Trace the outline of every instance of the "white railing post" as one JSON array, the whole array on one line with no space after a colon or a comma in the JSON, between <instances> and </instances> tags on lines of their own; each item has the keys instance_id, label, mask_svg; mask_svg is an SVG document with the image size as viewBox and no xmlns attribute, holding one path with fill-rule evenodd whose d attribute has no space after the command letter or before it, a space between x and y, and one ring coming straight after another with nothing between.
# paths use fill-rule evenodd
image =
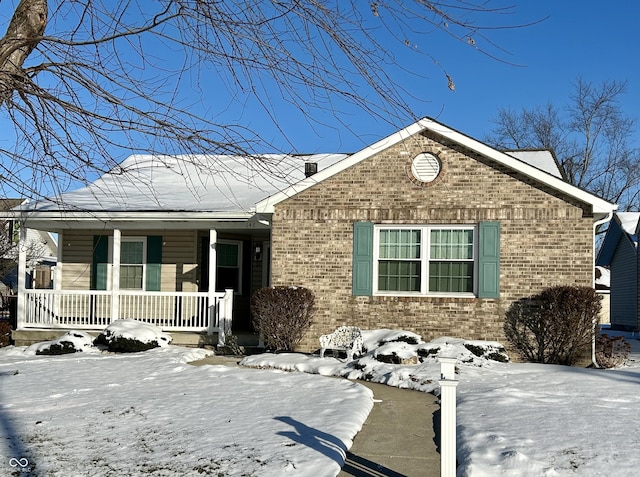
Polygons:
<instances>
[{"instance_id":1,"label":"white railing post","mask_svg":"<svg viewBox=\"0 0 640 477\"><path fill-rule=\"evenodd\" d=\"M120 317L119 303L120 293L119 287L120 281L120 265L121 243L121 229L113 229L113 257L112 262L111 285L111 322L117 321Z\"/></svg>"},{"instance_id":2,"label":"white railing post","mask_svg":"<svg viewBox=\"0 0 640 477\"><path fill-rule=\"evenodd\" d=\"M217 259L217 231L214 229L210 229L209 237L208 264L208 272L209 282L207 291L208 295L207 301L208 303L207 311L208 325L208 330L212 333L218 323L216 323L216 309L218 305L218 316L221 317L224 311L221 307L222 303L218 304L216 296L216 281ZM221 336L219 333L219 342ZM224 338L222 335L222 339L224 342Z\"/></svg>"},{"instance_id":3,"label":"white railing post","mask_svg":"<svg viewBox=\"0 0 640 477\"><path fill-rule=\"evenodd\" d=\"M226 342L226 337L231 334L232 317L233 309L233 303L234 289L225 289L225 293L220 306L220 310L218 328L218 346L224 346Z\"/></svg>"},{"instance_id":4,"label":"white railing post","mask_svg":"<svg viewBox=\"0 0 640 477\"><path fill-rule=\"evenodd\" d=\"M26 285L27 261L27 244L26 239L27 233L27 229L25 224L21 222L19 231L18 252L18 280L17 315L17 329L23 329L26 319L27 306Z\"/></svg>"},{"instance_id":5,"label":"white railing post","mask_svg":"<svg viewBox=\"0 0 640 477\"><path fill-rule=\"evenodd\" d=\"M456 429L457 425L456 412L456 389L459 383L455 378L455 358L438 358L441 364L440 397L440 443L441 465L441 477L455 477L456 473Z\"/></svg>"}]
</instances>

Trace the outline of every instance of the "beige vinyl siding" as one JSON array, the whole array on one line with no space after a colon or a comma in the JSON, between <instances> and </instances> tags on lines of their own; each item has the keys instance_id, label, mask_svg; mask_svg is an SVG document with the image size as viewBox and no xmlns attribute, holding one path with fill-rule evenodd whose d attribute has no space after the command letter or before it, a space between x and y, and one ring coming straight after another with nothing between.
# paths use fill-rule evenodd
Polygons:
<instances>
[{"instance_id":1,"label":"beige vinyl siding","mask_svg":"<svg viewBox=\"0 0 640 477\"><path fill-rule=\"evenodd\" d=\"M634 247L627 238L623 236L620 240L612 259L611 268L615 272L611 274L611 316L611 324L615 326L631 327L635 328L637 325L637 290L636 286L637 280L637 267L636 256Z\"/></svg>"},{"instance_id":2,"label":"beige vinyl siding","mask_svg":"<svg viewBox=\"0 0 640 477\"><path fill-rule=\"evenodd\" d=\"M85 231L65 231L59 235L59 245L62 249L62 290L86 290L90 289L91 279L91 271L93 252L93 236L105 232Z\"/></svg>"},{"instance_id":3,"label":"beige vinyl siding","mask_svg":"<svg viewBox=\"0 0 640 477\"><path fill-rule=\"evenodd\" d=\"M196 256L197 246L197 231L186 231L178 231L148 232L144 235L162 235L163 239L161 280L161 291L173 291L198 292L197 277L197 260Z\"/></svg>"},{"instance_id":4,"label":"beige vinyl siding","mask_svg":"<svg viewBox=\"0 0 640 477\"><path fill-rule=\"evenodd\" d=\"M146 230L144 231L123 231L122 236L138 236L161 235L163 240L161 280L161 291L179 291L192 292L197 291L196 231L160 231ZM63 248L62 255L63 264L62 269L62 289L71 290L89 290L91 283L91 269L93 257L93 235L110 235L110 233L102 230L83 230L81 231L65 231L61 236L60 244Z\"/></svg>"}]
</instances>

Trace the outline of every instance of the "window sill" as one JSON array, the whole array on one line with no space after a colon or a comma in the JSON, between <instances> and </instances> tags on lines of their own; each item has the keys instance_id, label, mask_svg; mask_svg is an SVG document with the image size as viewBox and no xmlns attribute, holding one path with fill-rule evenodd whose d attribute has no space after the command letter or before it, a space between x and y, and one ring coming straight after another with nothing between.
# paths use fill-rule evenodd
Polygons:
<instances>
[{"instance_id":1,"label":"window sill","mask_svg":"<svg viewBox=\"0 0 640 477\"><path fill-rule=\"evenodd\" d=\"M414 298L459 298L464 299L477 298L476 294L470 293L426 293L428 294L406 292L404 293L376 292L372 295L375 297L391 297Z\"/></svg>"}]
</instances>

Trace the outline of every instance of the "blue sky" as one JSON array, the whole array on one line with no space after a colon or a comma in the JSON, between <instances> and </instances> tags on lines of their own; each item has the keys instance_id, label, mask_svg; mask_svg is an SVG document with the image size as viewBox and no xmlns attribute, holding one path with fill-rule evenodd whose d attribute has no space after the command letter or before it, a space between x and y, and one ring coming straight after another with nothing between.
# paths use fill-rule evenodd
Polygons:
<instances>
[{"instance_id":1,"label":"blue sky","mask_svg":"<svg viewBox=\"0 0 640 477\"><path fill-rule=\"evenodd\" d=\"M444 72L425 56L407 56L406 48L389 46L396 55L409 61L407 67L417 75L406 73L394 77L408 92L407 99L418 117L430 116L464 133L481 140L490 132L492 119L500 108L518 109L551 103L561 108L567 103L573 84L578 77L595 84L608 80L628 81L628 92L624 97L624 110L631 117L638 118L640 109L640 65L638 61L640 41L635 29L640 17L640 2L628 0L611 0L604 5L601 0L494 0L490 5L514 5L513 14L493 17L492 23L512 25L529 23L548 17L542 22L528 27L487 31L489 38L507 52L499 53L502 62L484 55L465 43L456 42L447 36L436 33L416 38L416 47L434 57L455 82L455 92L449 91ZM278 130L256 102L241 96L233 101L217 79L219 73L205 68L181 85L180 100L219 122L230 122L250 128L283 150L300 153L355 152L409 124L410 119L390 123L370 116L360 110L338 103L346 128L327 110L310 111L318 122L310 125L299 112L273 93L272 101L277 124L286 134L287 140L280 139ZM0 17L4 24L17 0L2 2ZM173 52L167 49L150 52L160 63L171 59ZM114 161L122 161L130 152L125 149L114 153ZM482 39L477 37L477 46L483 46ZM143 6L150 8L154 4L141 2ZM178 65L182 60L177 54Z\"/></svg>"},{"instance_id":2,"label":"blue sky","mask_svg":"<svg viewBox=\"0 0 640 477\"><path fill-rule=\"evenodd\" d=\"M576 1L568 0L513 1L518 13L504 20L510 23L524 23L549 16L544 22L529 27L490 32L491 39L508 51L503 57L517 66L499 62L475 51L465 44L457 44L450 41L443 42L431 52L455 80L456 92L449 91L445 78L434 68L432 77L410 85L413 91L420 91L420 98L430 102L418 104L415 112L420 116L429 116L480 140L491 131L491 122L500 107L517 109L545 104L549 101L560 108L566 104L572 91L572 85L579 76L584 80L595 84L609 80L628 81L628 91L624 98L623 108L628 115L637 119L640 112L640 37L636 31L640 16L640 2L625 0L613 0L606 2L591 0ZM353 118L353 130L359 134L332 131L328 128L313 135L301 127L300 133L306 138L299 146L305 152L354 151L395 131L391 125L369 120L363 114Z\"/></svg>"},{"instance_id":3,"label":"blue sky","mask_svg":"<svg viewBox=\"0 0 640 477\"><path fill-rule=\"evenodd\" d=\"M480 53L465 43L458 43L442 35L433 34L422 39L419 47L433 55L455 82L455 92L449 91L444 73L423 57L415 57L416 70L424 77L416 78L407 75L397 78L416 98L411 104L418 117L430 116L464 133L481 140L492 130L491 122L499 108L519 109L552 103L561 109L567 104L575 81L578 77L595 85L612 80L628 82L628 92L623 98L623 109L631 117L637 119L640 111L640 39L635 30L640 19L640 3L626 0L611 0L604 6L603 2L594 0L573 1L544 0L511 2L504 0L495 5L515 5L514 13L495 20L504 24L523 24L548 17L545 21L526 27L486 32L491 40L507 51L500 54L501 62ZM358 110L349 111L348 129L342 128L329 112L316 112L327 126L309 126L296 111L285 108L278 112L279 123L286 131L297 152L305 153L326 152L354 152L409 124L390 124L370 117ZM233 109L234 118L270 137L274 130L260 110L248 106L241 110Z\"/></svg>"}]
</instances>

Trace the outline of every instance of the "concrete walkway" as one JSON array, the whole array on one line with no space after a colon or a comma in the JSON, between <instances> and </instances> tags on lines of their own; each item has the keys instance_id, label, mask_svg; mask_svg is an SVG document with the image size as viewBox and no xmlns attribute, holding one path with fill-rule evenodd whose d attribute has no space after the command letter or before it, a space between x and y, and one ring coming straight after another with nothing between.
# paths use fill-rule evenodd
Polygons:
<instances>
[{"instance_id":1,"label":"concrete walkway","mask_svg":"<svg viewBox=\"0 0 640 477\"><path fill-rule=\"evenodd\" d=\"M358 381L373 391L375 404L362 429L354 439L354 443L347 455L347 460L337 477L440 477L440 455L436 449L434 427L434 416L439 416L439 406L436 399L433 395L422 392L398 389L387 385Z\"/></svg>"},{"instance_id":2,"label":"concrete walkway","mask_svg":"<svg viewBox=\"0 0 640 477\"><path fill-rule=\"evenodd\" d=\"M436 399L433 395L422 392L401 389L381 384L358 381L374 392L374 406L363 427L355 438L339 477L440 477L440 455L437 450L435 440L434 425L439 415L439 406ZM237 366L238 358L215 355L189 364L198 365L218 365Z\"/></svg>"}]
</instances>

